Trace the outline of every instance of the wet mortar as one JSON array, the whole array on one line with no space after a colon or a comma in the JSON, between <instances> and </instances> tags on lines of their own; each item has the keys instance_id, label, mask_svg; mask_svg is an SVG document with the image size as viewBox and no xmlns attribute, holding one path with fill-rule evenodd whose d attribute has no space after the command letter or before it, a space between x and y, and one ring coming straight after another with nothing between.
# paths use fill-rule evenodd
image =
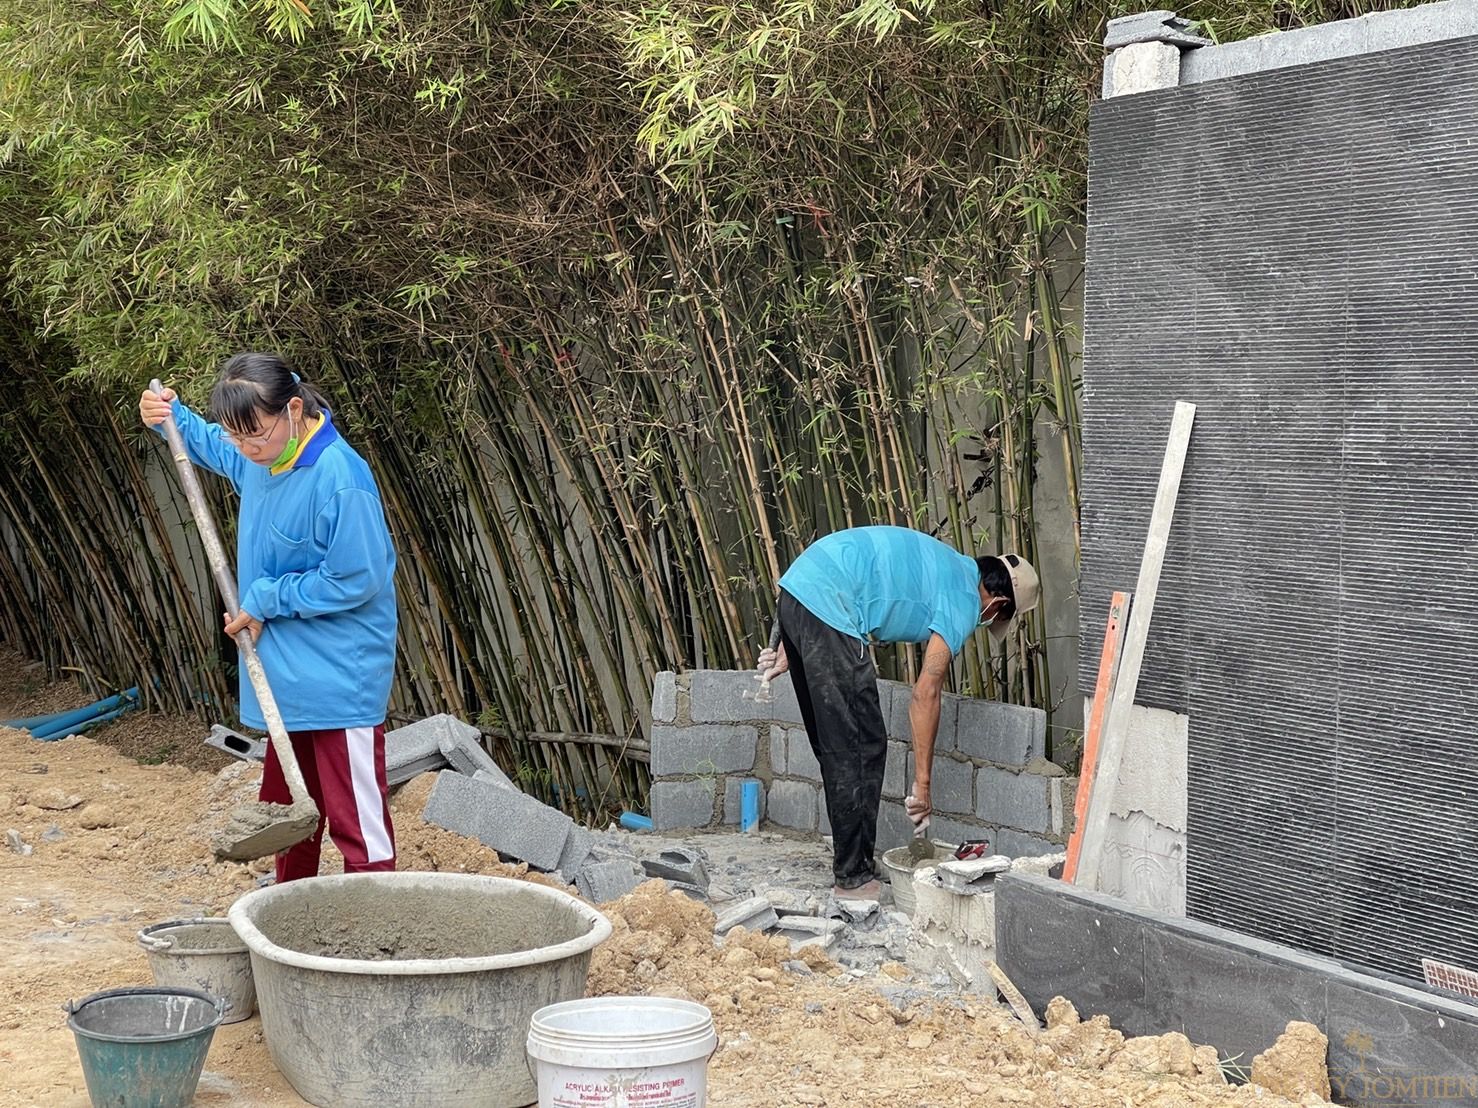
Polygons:
<instances>
[{"instance_id":1,"label":"wet mortar","mask_svg":"<svg viewBox=\"0 0 1478 1108\"><path fill-rule=\"evenodd\" d=\"M319 889L286 902L264 906L254 921L264 936L276 945L300 953L333 958L385 961L485 957L512 954L553 946L587 935L590 925L570 907L538 897L468 889L411 890L362 885L353 888Z\"/></svg>"}]
</instances>

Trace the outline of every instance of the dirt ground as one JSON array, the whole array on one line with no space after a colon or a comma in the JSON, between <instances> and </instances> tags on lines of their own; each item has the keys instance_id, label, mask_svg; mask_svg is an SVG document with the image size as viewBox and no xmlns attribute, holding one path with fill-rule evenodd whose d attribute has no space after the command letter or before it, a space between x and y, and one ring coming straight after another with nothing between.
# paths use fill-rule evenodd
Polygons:
<instances>
[{"instance_id":1,"label":"dirt ground","mask_svg":"<svg viewBox=\"0 0 1478 1108\"><path fill-rule=\"evenodd\" d=\"M711 1104L737 1108L785 1105L908 1107L928 1105L1189 1108L1202 1106L1319 1104L1321 1063L1315 1059L1306 1085L1293 1064L1273 1066L1290 1100L1257 1086L1227 1086L1213 1050L1174 1035L1127 1041L1101 1017L1081 1020L1066 1002L1053 1002L1046 1032L1031 1035L990 1000L901 999L899 984L910 979L907 968L891 962L873 979L852 978L819 952L804 952L809 974L783 965L794 958L784 940L736 930L722 947L713 945L711 910L653 881L605 909L616 931L593 956L590 993L666 994L701 1001L713 1011L721 1042L709 1068ZM199 724L137 716L114 748L107 733L43 744L21 731L0 729L0 832L16 830L33 853L0 851L0 1106L84 1107L89 1103L62 1004L92 992L151 980L135 932L149 923L222 911L269 866L212 862L206 841L232 805L253 791L256 769L230 759L224 773L151 762L160 747L199 739ZM218 1029L195 1104L253 1107L304 1104L274 1070L256 1018ZM494 852L421 822L428 777L400 789L392 804L402 868L486 873L555 882L500 861ZM14 656L0 656L0 719L68 707L68 688L41 687ZM326 849L325 872L336 871L338 859ZM1309 1055L1306 1033L1295 1045Z\"/></svg>"}]
</instances>

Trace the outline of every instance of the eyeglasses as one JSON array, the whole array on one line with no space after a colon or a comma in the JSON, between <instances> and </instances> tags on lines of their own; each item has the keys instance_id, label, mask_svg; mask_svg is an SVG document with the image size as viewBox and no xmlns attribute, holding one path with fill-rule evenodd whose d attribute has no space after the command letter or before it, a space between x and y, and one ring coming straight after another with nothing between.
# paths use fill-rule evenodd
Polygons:
<instances>
[{"instance_id":1,"label":"eyeglasses","mask_svg":"<svg viewBox=\"0 0 1478 1108\"><path fill-rule=\"evenodd\" d=\"M284 415L286 415L290 407L290 403L280 411L270 428L265 432L254 435L241 435L227 430L224 437L236 446L247 445L260 448L267 445Z\"/></svg>"}]
</instances>

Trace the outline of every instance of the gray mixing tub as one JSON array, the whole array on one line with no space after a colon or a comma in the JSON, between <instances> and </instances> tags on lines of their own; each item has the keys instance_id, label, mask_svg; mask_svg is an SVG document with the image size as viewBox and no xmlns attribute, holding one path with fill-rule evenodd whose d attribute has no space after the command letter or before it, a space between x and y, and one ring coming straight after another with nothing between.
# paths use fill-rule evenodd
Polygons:
<instances>
[{"instance_id":1,"label":"gray mixing tub","mask_svg":"<svg viewBox=\"0 0 1478 1108\"><path fill-rule=\"evenodd\" d=\"M344 875L301 880L248 893L232 906L227 916L250 952L265 1040L279 1070L303 1098L319 1106L516 1108L536 1100L536 1088L525 1059L525 1043L533 1013L545 1005L583 997L591 950L611 934L611 924L599 912L562 892L527 882L474 875L405 872Z\"/></svg>"}]
</instances>

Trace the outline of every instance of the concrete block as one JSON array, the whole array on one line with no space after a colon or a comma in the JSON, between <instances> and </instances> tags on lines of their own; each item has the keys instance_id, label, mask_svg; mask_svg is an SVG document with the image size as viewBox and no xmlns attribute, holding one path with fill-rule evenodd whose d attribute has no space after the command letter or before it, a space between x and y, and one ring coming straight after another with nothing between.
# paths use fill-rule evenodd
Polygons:
<instances>
[{"instance_id":1,"label":"concrete block","mask_svg":"<svg viewBox=\"0 0 1478 1108\"><path fill-rule=\"evenodd\" d=\"M817 826L819 834L824 836L831 835L832 831L824 788L818 791L818 813Z\"/></svg>"},{"instance_id":2,"label":"concrete block","mask_svg":"<svg viewBox=\"0 0 1478 1108\"><path fill-rule=\"evenodd\" d=\"M994 849L1012 858L1028 858L1056 854L1062 852L1062 844L1056 843L1009 828L1001 828L988 834Z\"/></svg>"},{"instance_id":3,"label":"concrete block","mask_svg":"<svg viewBox=\"0 0 1478 1108\"><path fill-rule=\"evenodd\" d=\"M661 831L685 828L700 828L709 826L714 818L715 785L713 779L692 781L658 781L653 783L649 794L652 818L655 830Z\"/></svg>"},{"instance_id":4,"label":"concrete block","mask_svg":"<svg viewBox=\"0 0 1478 1108\"><path fill-rule=\"evenodd\" d=\"M640 863L641 867L649 876L666 880L686 883L702 888L708 888L709 876L702 854L696 850L684 847L673 847L643 858Z\"/></svg>"},{"instance_id":5,"label":"concrete block","mask_svg":"<svg viewBox=\"0 0 1478 1108\"><path fill-rule=\"evenodd\" d=\"M561 875L572 882L591 856L596 840L594 834L585 827L573 825L556 867Z\"/></svg>"},{"instance_id":6,"label":"concrete block","mask_svg":"<svg viewBox=\"0 0 1478 1108\"><path fill-rule=\"evenodd\" d=\"M842 922L855 931L873 931L882 921L881 903L876 900L860 900L830 896L827 900L823 915L828 918Z\"/></svg>"},{"instance_id":7,"label":"concrete block","mask_svg":"<svg viewBox=\"0 0 1478 1108\"><path fill-rule=\"evenodd\" d=\"M989 767L982 767L977 772L975 815L982 821L1039 833L1047 832L1049 826L1048 779L1030 774L1020 774Z\"/></svg>"},{"instance_id":8,"label":"concrete block","mask_svg":"<svg viewBox=\"0 0 1478 1108\"><path fill-rule=\"evenodd\" d=\"M751 931L763 931L777 925L778 917L772 904L765 896L754 896L728 906L716 914L715 934L721 936L726 935L733 927L742 926Z\"/></svg>"},{"instance_id":9,"label":"concrete block","mask_svg":"<svg viewBox=\"0 0 1478 1108\"><path fill-rule=\"evenodd\" d=\"M688 674L691 717L694 723L712 723L759 721L776 721L800 725L801 718L790 676L786 674L772 682L769 689L771 699L768 703L756 700L759 687L756 671L696 670Z\"/></svg>"},{"instance_id":10,"label":"concrete block","mask_svg":"<svg viewBox=\"0 0 1478 1108\"><path fill-rule=\"evenodd\" d=\"M1046 716L1042 710L965 697L958 705L957 750L970 758L1010 766L1024 766L1034 758L1045 756Z\"/></svg>"},{"instance_id":11,"label":"concrete block","mask_svg":"<svg viewBox=\"0 0 1478 1108\"><path fill-rule=\"evenodd\" d=\"M1012 864L1010 858L998 854L979 858L960 859L949 858L939 863L936 868L942 885L948 890L962 893L983 891L995 876L1010 869Z\"/></svg>"},{"instance_id":12,"label":"concrete block","mask_svg":"<svg viewBox=\"0 0 1478 1108\"><path fill-rule=\"evenodd\" d=\"M448 764L457 771L469 776L481 773L494 778L500 777L512 787L512 783L482 745L481 733L475 728L453 719L440 738L439 747Z\"/></svg>"},{"instance_id":13,"label":"concrete block","mask_svg":"<svg viewBox=\"0 0 1478 1108\"><path fill-rule=\"evenodd\" d=\"M799 914L791 914L780 917L780 926L783 930L813 934L836 934L846 929L847 925L846 920L839 918L830 918Z\"/></svg>"},{"instance_id":14,"label":"concrete block","mask_svg":"<svg viewBox=\"0 0 1478 1108\"><path fill-rule=\"evenodd\" d=\"M766 817L766 791L762 781L754 777L726 777L725 782L725 792L723 801L722 822L726 825L737 826L741 823L742 809L742 787L745 782L754 781L760 785L760 794L759 817L762 822Z\"/></svg>"},{"instance_id":15,"label":"concrete block","mask_svg":"<svg viewBox=\"0 0 1478 1108\"><path fill-rule=\"evenodd\" d=\"M657 723L671 723L675 721L677 714L676 674L670 670L657 673L654 680L651 704L652 722Z\"/></svg>"},{"instance_id":16,"label":"concrete block","mask_svg":"<svg viewBox=\"0 0 1478 1108\"><path fill-rule=\"evenodd\" d=\"M210 731L204 741L206 745L245 761L261 762L265 760L267 745L266 740L250 738L217 724L211 726Z\"/></svg>"},{"instance_id":17,"label":"concrete block","mask_svg":"<svg viewBox=\"0 0 1478 1108\"><path fill-rule=\"evenodd\" d=\"M440 742L445 730L443 721L453 717L445 716L433 716L387 732L385 736L387 783L392 787L403 783L424 772L440 769L448 764L440 748Z\"/></svg>"},{"instance_id":18,"label":"concrete block","mask_svg":"<svg viewBox=\"0 0 1478 1108\"><path fill-rule=\"evenodd\" d=\"M607 903L627 894L649 879L632 863L624 858L587 864L576 876L576 886L581 895L594 904Z\"/></svg>"},{"instance_id":19,"label":"concrete block","mask_svg":"<svg viewBox=\"0 0 1478 1108\"><path fill-rule=\"evenodd\" d=\"M653 725L651 739L651 773L656 777L687 775L710 776L738 772L749 772L754 768L758 734L755 726L721 725L708 724L691 726Z\"/></svg>"},{"instance_id":20,"label":"concrete block","mask_svg":"<svg viewBox=\"0 0 1478 1108\"><path fill-rule=\"evenodd\" d=\"M890 739L907 743L912 741L910 706L912 702L912 686L897 684L892 693L890 715L884 717L889 720L888 731ZM935 754L954 752L957 748L958 706L963 697L947 694L941 697L940 719L936 735Z\"/></svg>"},{"instance_id":21,"label":"concrete block","mask_svg":"<svg viewBox=\"0 0 1478 1108\"><path fill-rule=\"evenodd\" d=\"M665 882L669 891L679 892L691 899L700 902L707 903L709 898L708 892L706 888L688 882L667 880Z\"/></svg>"},{"instance_id":22,"label":"concrete block","mask_svg":"<svg viewBox=\"0 0 1478 1108\"><path fill-rule=\"evenodd\" d=\"M817 783L822 781L821 770L808 736L803 728L785 728L787 775L804 778Z\"/></svg>"},{"instance_id":23,"label":"concrete block","mask_svg":"<svg viewBox=\"0 0 1478 1108\"><path fill-rule=\"evenodd\" d=\"M1178 46L1162 42L1139 42L1115 50L1111 88L1107 94L1113 97L1176 87L1180 80L1181 52Z\"/></svg>"},{"instance_id":24,"label":"concrete block","mask_svg":"<svg viewBox=\"0 0 1478 1108\"><path fill-rule=\"evenodd\" d=\"M961 761L946 756L934 758L932 769L931 796L932 807L936 811L970 816L974 813L974 783L976 767L972 763Z\"/></svg>"},{"instance_id":25,"label":"concrete block","mask_svg":"<svg viewBox=\"0 0 1478 1108\"><path fill-rule=\"evenodd\" d=\"M444 769L438 775L423 814L427 822L479 841L498 852L501 857L518 859L545 871L557 869L574 822L566 815L519 792L505 789Z\"/></svg>"},{"instance_id":26,"label":"concrete block","mask_svg":"<svg viewBox=\"0 0 1478 1108\"><path fill-rule=\"evenodd\" d=\"M772 774L784 776L787 772L787 729L779 726L772 726L770 730L770 766Z\"/></svg>"},{"instance_id":27,"label":"concrete block","mask_svg":"<svg viewBox=\"0 0 1478 1108\"><path fill-rule=\"evenodd\" d=\"M1075 800L1077 778L1054 778L1049 780L1049 832L1057 836L1063 836L1071 831L1071 819Z\"/></svg>"},{"instance_id":28,"label":"concrete block","mask_svg":"<svg viewBox=\"0 0 1478 1108\"><path fill-rule=\"evenodd\" d=\"M887 757L885 765L882 796L891 799L902 799L911 787L912 781L910 748L904 743L890 741L887 746Z\"/></svg>"},{"instance_id":29,"label":"concrete block","mask_svg":"<svg viewBox=\"0 0 1478 1108\"><path fill-rule=\"evenodd\" d=\"M791 829L810 831L815 829L817 817L817 788L809 783L794 781L774 781L769 791L768 808L770 821Z\"/></svg>"}]
</instances>

